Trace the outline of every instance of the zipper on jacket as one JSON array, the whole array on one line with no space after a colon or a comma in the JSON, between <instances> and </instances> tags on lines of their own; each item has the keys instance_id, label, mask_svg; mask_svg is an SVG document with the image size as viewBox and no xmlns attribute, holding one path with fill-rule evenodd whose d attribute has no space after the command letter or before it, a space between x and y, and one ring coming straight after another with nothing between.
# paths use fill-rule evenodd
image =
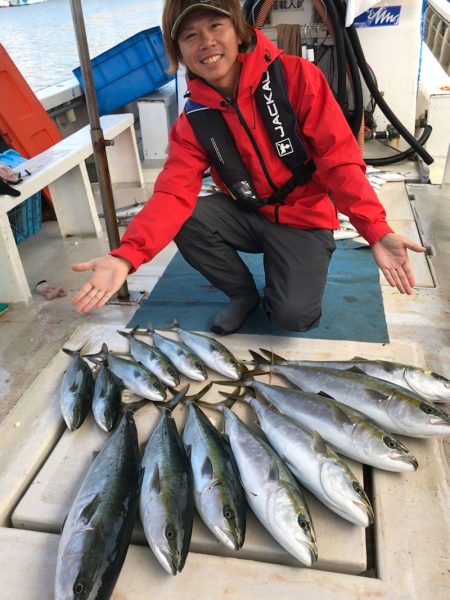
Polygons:
<instances>
[{"instance_id":1,"label":"zipper on jacket","mask_svg":"<svg viewBox=\"0 0 450 600\"><path fill-rule=\"evenodd\" d=\"M236 99L232 99L229 103L231 107L235 110L238 117L240 123L244 128L252 144L254 150L259 160L261 167L268 182L274 191L277 191L277 187L272 180L265 164L261 153L252 134L250 129L245 120L238 106Z\"/></svg>"}]
</instances>

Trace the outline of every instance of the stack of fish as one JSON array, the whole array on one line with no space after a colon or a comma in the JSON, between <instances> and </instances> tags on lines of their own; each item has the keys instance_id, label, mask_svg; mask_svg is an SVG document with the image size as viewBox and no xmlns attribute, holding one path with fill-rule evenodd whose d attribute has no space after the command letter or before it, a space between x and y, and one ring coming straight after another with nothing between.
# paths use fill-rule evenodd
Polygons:
<instances>
[{"instance_id":1,"label":"stack of fish","mask_svg":"<svg viewBox=\"0 0 450 600\"><path fill-rule=\"evenodd\" d=\"M147 540L161 566L174 576L183 569L189 549L195 508L212 534L230 549L239 550L244 543L246 523L246 501L265 528L287 551L308 567L317 559L318 551L313 525L300 483L332 511L357 526L366 527L373 522L373 510L362 486L341 456L345 456L377 468L400 472L417 470L417 460L394 434L417 437L450 435L450 416L433 402L450 402L450 382L441 376L406 365L360 359L337 362L288 361L264 349L264 356L251 351L256 368L252 373L214 338L180 329L176 322L172 328L181 339L181 343L150 330L119 332L130 340L130 356L115 355L104 344L100 353L87 358L102 365L94 383L91 371L78 352L69 352L73 359L61 385L61 406L69 429L80 427L93 396L102 407L93 413L106 431L112 429L120 409L113 413L103 405L110 394L119 408L122 385L142 397L156 402L162 413L147 443L141 463L142 484L138 502L135 497L134 474L128 488L133 492L129 510L121 513L124 525L120 533L104 534L111 506L123 502L123 483L99 477L98 471L119 473L111 464L132 464L131 473L136 474L132 415L128 412L93 464L72 507L61 538L57 572L56 597L63 598L60 572L72 574L68 584L78 594L113 579L104 576L96 583L102 569L91 575L91 565L72 561L72 547L77 539L77 556L104 552L104 561L112 564L111 549L120 549L114 568L120 570L124 548L129 542L129 523L138 508ZM195 396L187 396L188 385L166 403L166 388L175 388L180 382L180 374L200 383L207 379L207 367L227 377L229 381L213 382L246 388L241 396L234 391L224 403L215 404L223 413L226 438L211 423L199 406L201 397L211 388L211 383ZM261 428L261 435L246 425L230 408L237 398L251 405ZM275 373L287 379L296 388L267 384L254 378L263 372ZM178 432L171 410L182 401L186 406L186 420L182 435ZM154 341L153 347L135 336L147 333ZM112 505L108 498L118 494Z\"/></svg>"},{"instance_id":2,"label":"stack of fish","mask_svg":"<svg viewBox=\"0 0 450 600\"><path fill-rule=\"evenodd\" d=\"M105 431L111 431L118 419L123 387L142 398L159 402L166 400L166 388L175 388L180 382L180 374L195 381L204 381L208 378L207 367L231 379L239 380L245 369L243 363L237 361L228 349L215 339L199 334L185 331L174 325L173 330L177 332L183 342L177 341L147 329L141 330L137 327L130 332L118 332L129 340L130 348L129 355L124 356L110 351L105 343L98 354L81 356L81 351L63 350L73 358L63 378L60 391L60 403L63 416L69 430L75 430L81 426L91 406L96 423ZM153 346L136 337L137 332L150 335L154 342ZM99 366L95 381L91 370L85 360L86 358Z\"/></svg>"}]
</instances>

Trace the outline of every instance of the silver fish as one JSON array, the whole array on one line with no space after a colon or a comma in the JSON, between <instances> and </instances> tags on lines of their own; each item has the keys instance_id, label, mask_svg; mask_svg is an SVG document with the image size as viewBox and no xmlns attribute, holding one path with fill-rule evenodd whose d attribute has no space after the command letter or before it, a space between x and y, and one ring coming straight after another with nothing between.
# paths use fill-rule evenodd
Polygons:
<instances>
[{"instance_id":1,"label":"silver fish","mask_svg":"<svg viewBox=\"0 0 450 600\"><path fill-rule=\"evenodd\" d=\"M312 492L317 498L331 510L345 519L361 527L366 527L373 522L373 510L362 486L350 469L327 445L317 431L313 432L306 429L262 400L256 398L254 394L246 393L243 399L251 405L270 444L287 465L299 482Z\"/></svg>"},{"instance_id":2,"label":"silver fish","mask_svg":"<svg viewBox=\"0 0 450 600\"><path fill-rule=\"evenodd\" d=\"M194 401L195 396L188 400L187 411L187 417L183 433L183 441L190 460L193 474L194 490L194 497L197 510L204 523L217 539L233 550L239 550L244 543L246 516L244 494L240 483L236 465L229 446L221 435Z\"/></svg>"},{"instance_id":3,"label":"silver fish","mask_svg":"<svg viewBox=\"0 0 450 600\"><path fill-rule=\"evenodd\" d=\"M72 357L71 362L63 377L60 389L60 404L63 417L69 430L76 430L82 425L91 406L92 397L94 386L94 379L90 367L81 356L79 351L74 351L64 348L64 352Z\"/></svg>"},{"instance_id":4,"label":"silver fish","mask_svg":"<svg viewBox=\"0 0 450 600\"><path fill-rule=\"evenodd\" d=\"M129 339L130 349L130 353L134 359L143 365L168 387L176 387L180 382L179 374L176 368L163 352L159 348L150 345L134 336L138 329L137 327L130 332L118 331L119 334Z\"/></svg>"},{"instance_id":5,"label":"silver fish","mask_svg":"<svg viewBox=\"0 0 450 600\"><path fill-rule=\"evenodd\" d=\"M317 558L317 544L311 518L302 493L295 479L274 450L241 421L229 408L223 407L225 422L225 431L229 438L233 454L235 458L248 502L258 519L280 545L301 562L309 567Z\"/></svg>"},{"instance_id":6,"label":"silver fish","mask_svg":"<svg viewBox=\"0 0 450 600\"><path fill-rule=\"evenodd\" d=\"M108 439L92 464L69 511L59 543L55 582L55 600L95 600L101 598L110 598L127 553L137 512L139 480L139 454L136 427L131 413L127 411L118 427Z\"/></svg>"},{"instance_id":7,"label":"silver fish","mask_svg":"<svg viewBox=\"0 0 450 600\"><path fill-rule=\"evenodd\" d=\"M99 354L85 356L96 363L96 359L106 360L108 366L112 373L122 381L125 387L134 393L144 398L155 401L164 401L166 397L166 392L164 384L144 366L137 362L132 358L128 359L110 352L106 344L103 344Z\"/></svg>"},{"instance_id":8,"label":"silver fish","mask_svg":"<svg viewBox=\"0 0 450 600\"><path fill-rule=\"evenodd\" d=\"M92 409L95 420L99 427L105 431L111 431L116 424L120 411L121 396L123 387L122 383L109 369L106 364L102 364L95 378L94 392L92 402Z\"/></svg>"},{"instance_id":9,"label":"silver fish","mask_svg":"<svg viewBox=\"0 0 450 600\"><path fill-rule=\"evenodd\" d=\"M348 406L329 398L319 395L264 383L254 380L244 380L243 384L254 389L268 402L285 414L311 431L317 431L335 451L358 461L384 470L400 472L417 470L418 465L417 461L404 444L383 430L366 416Z\"/></svg>"},{"instance_id":10,"label":"silver fish","mask_svg":"<svg viewBox=\"0 0 450 600\"><path fill-rule=\"evenodd\" d=\"M430 402L424 399L420 399L414 394L397 386L368 375L328 368L303 366L297 362L286 361L282 362L277 360L275 364L270 366L271 371L285 377L292 383L302 389L314 393L323 393L366 414L384 429L390 432L420 438L425 437L450 435L450 416ZM256 357L256 353L251 354Z\"/></svg>"},{"instance_id":11,"label":"silver fish","mask_svg":"<svg viewBox=\"0 0 450 600\"><path fill-rule=\"evenodd\" d=\"M421 397L434 402L450 402L450 380L430 370L416 367L410 365L382 360L372 360L356 357L346 361L299 361L299 364L306 366L314 366L359 372L384 380L408 389Z\"/></svg>"},{"instance_id":12,"label":"silver fish","mask_svg":"<svg viewBox=\"0 0 450 600\"><path fill-rule=\"evenodd\" d=\"M176 320L170 330L177 332L184 344L190 348L209 368L233 380L238 380L246 370L246 367L234 357L232 353L222 344L214 338L205 335L184 330L179 327Z\"/></svg>"},{"instance_id":13,"label":"silver fish","mask_svg":"<svg viewBox=\"0 0 450 600\"><path fill-rule=\"evenodd\" d=\"M150 330L148 330L148 334L152 336L156 346L167 356L179 371L189 378L198 381L205 381L208 376L205 366L201 359L189 348L184 344L176 341Z\"/></svg>"},{"instance_id":14,"label":"silver fish","mask_svg":"<svg viewBox=\"0 0 450 600\"><path fill-rule=\"evenodd\" d=\"M191 468L184 447L169 409L163 408L158 422L146 446L142 461L143 477L139 503L139 512L147 540L158 561L168 573L175 575L183 569L189 549L194 515L194 504Z\"/></svg>"}]
</instances>

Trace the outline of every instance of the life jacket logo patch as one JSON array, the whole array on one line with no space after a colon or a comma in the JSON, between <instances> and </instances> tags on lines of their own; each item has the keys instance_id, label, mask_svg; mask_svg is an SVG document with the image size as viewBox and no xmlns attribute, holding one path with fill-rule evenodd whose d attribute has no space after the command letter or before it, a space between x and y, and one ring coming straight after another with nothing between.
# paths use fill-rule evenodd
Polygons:
<instances>
[{"instance_id":1,"label":"life jacket logo patch","mask_svg":"<svg viewBox=\"0 0 450 600\"><path fill-rule=\"evenodd\" d=\"M276 143L276 146L278 154L281 157L294 153L294 149L290 139L288 138L287 138Z\"/></svg>"}]
</instances>

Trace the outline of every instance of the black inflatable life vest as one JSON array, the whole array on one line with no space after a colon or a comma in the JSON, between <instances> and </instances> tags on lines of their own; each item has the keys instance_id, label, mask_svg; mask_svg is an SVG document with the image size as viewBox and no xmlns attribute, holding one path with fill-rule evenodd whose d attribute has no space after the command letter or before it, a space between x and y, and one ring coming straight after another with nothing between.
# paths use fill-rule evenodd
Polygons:
<instances>
[{"instance_id":1,"label":"black inflatable life vest","mask_svg":"<svg viewBox=\"0 0 450 600\"><path fill-rule=\"evenodd\" d=\"M280 61L276 58L265 72L255 92L255 100L276 153L286 166L293 174L282 187L274 190L270 197L259 199L235 143L232 135L220 111L188 100L185 107L187 117L199 142L205 150L211 163L216 169L230 194L240 207L246 210L255 210L267 204L282 204L289 193L296 187L309 181L316 168L314 162L310 160L297 132L297 119L288 98L284 77ZM255 146L255 151L259 156L259 151L249 130L246 130Z\"/></svg>"}]
</instances>

